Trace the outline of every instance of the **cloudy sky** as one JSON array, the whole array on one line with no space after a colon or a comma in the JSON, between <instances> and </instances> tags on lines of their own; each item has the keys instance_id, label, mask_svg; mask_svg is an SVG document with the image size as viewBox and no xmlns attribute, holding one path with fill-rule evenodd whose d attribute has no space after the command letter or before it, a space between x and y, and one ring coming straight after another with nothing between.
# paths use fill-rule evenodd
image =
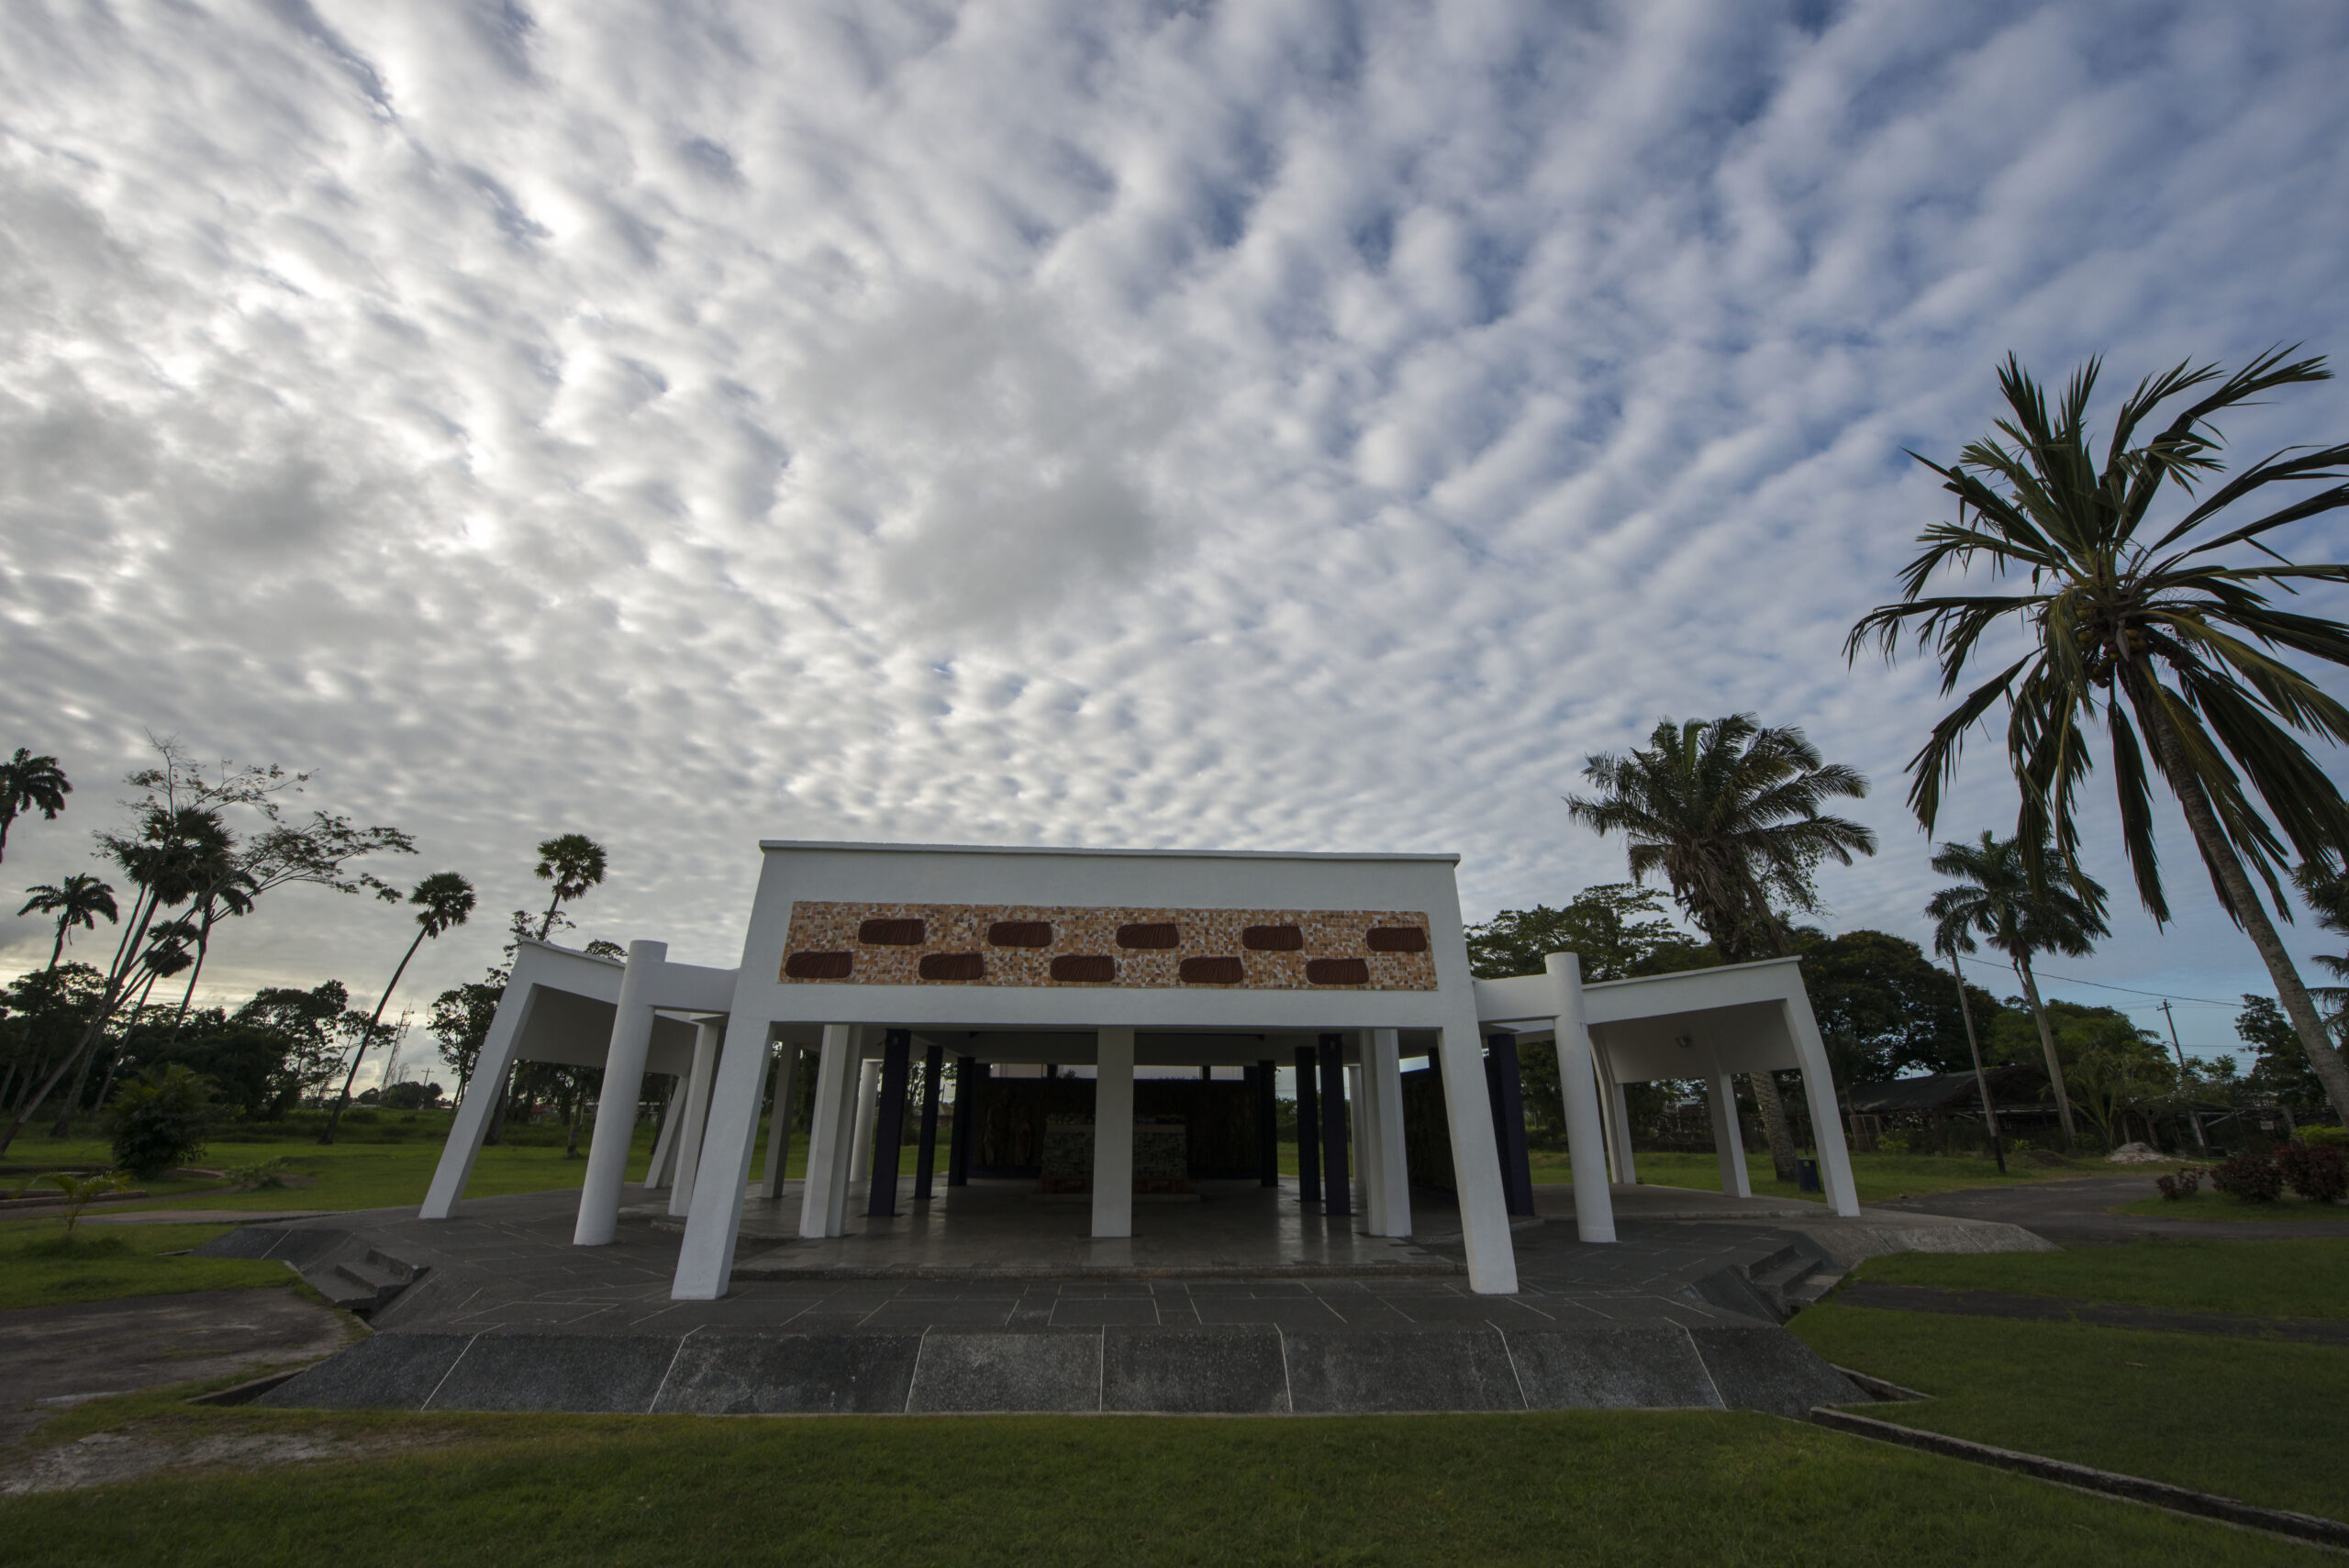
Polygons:
<instances>
[{"instance_id":1,"label":"cloudy sky","mask_svg":"<svg viewBox=\"0 0 2349 1568\"><path fill-rule=\"evenodd\" d=\"M2277 341L2349 352L2349 12L2338 5L1558 4L683 3L651 6L271 0L7 0L0 41L0 743L57 753L79 784L67 817L17 828L0 883L12 888L80 871L150 731L206 754L315 769L308 800L414 831L423 852L400 876L451 867L482 884L485 917L431 949L403 990L418 1002L495 956L503 910L537 900L530 846L573 828L610 847L611 880L580 907L582 936L667 938L678 957L731 964L762 838L1458 851L1470 917L1622 877L1622 851L1564 819L1585 756L1637 741L1658 718L1753 710L1867 772L1879 856L1823 878L1833 925L1921 934L1929 847L1903 806L1902 767L1937 708L1926 670L1842 662L1839 641L1946 506L1903 447L1948 456L1994 417L1994 364L2011 349L2052 377L2102 353L2118 384L2185 358L2237 360ZM406 940L401 912L297 889L227 936L213 962L223 993L336 974L370 999ZM2165 808L2181 917L2165 934L2130 909L2104 951L2059 973L2203 999L2265 985ZM2257 450L2349 430L2349 384L2307 390L2227 429ZM1990 745L1974 750L1942 836L2011 822L2012 791ZM2188 1047L2231 1044L2229 1007L2180 1007ZM7 963L46 960L45 925L0 924ZM2289 547L2339 560L2344 530L2312 527Z\"/></svg>"}]
</instances>

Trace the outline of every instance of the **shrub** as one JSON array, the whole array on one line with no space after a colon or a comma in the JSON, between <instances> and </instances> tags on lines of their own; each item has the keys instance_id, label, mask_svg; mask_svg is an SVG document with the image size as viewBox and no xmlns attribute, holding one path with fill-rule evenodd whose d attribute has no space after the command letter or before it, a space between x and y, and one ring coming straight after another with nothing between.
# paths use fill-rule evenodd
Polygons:
<instances>
[{"instance_id":1,"label":"shrub","mask_svg":"<svg viewBox=\"0 0 2349 1568\"><path fill-rule=\"evenodd\" d=\"M2184 1167L2173 1175L2164 1175L2156 1179L2157 1189L2163 1198L2173 1201L2181 1200L2198 1193L2202 1176L2207 1173L2203 1167Z\"/></svg>"},{"instance_id":2,"label":"shrub","mask_svg":"<svg viewBox=\"0 0 2349 1568\"><path fill-rule=\"evenodd\" d=\"M2339 1147L2296 1142L2277 1146L2272 1159L2282 1181L2298 1195L2313 1202L2332 1203L2349 1195L2349 1162Z\"/></svg>"},{"instance_id":3,"label":"shrub","mask_svg":"<svg viewBox=\"0 0 2349 1568\"><path fill-rule=\"evenodd\" d=\"M2211 1171L2212 1185L2218 1190L2246 1203L2274 1202L2282 1191L2283 1178L2270 1152L2249 1151L2231 1157Z\"/></svg>"},{"instance_id":4,"label":"shrub","mask_svg":"<svg viewBox=\"0 0 2349 1568\"><path fill-rule=\"evenodd\" d=\"M2349 1150L2349 1129L2343 1127L2320 1125L2302 1128L2299 1131L2299 1140L2311 1148L2329 1148Z\"/></svg>"},{"instance_id":5,"label":"shrub","mask_svg":"<svg viewBox=\"0 0 2349 1568\"><path fill-rule=\"evenodd\" d=\"M215 1099L210 1082L178 1063L150 1069L123 1086L104 1117L118 1165L142 1178L151 1178L200 1154Z\"/></svg>"}]
</instances>

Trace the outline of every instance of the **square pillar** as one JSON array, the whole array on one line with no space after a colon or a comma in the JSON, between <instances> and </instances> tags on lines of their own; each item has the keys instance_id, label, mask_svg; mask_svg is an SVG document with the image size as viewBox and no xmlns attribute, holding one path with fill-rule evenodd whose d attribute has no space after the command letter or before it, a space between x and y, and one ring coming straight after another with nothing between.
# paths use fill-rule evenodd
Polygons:
<instances>
[{"instance_id":1,"label":"square pillar","mask_svg":"<svg viewBox=\"0 0 2349 1568\"><path fill-rule=\"evenodd\" d=\"M605 1064L603 1084L575 1221L573 1245L608 1245L615 1238L619 1197L629 1151L653 1025L651 997L657 994L658 973L665 962L665 943L638 940L629 945Z\"/></svg>"},{"instance_id":2,"label":"square pillar","mask_svg":"<svg viewBox=\"0 0 2349 1568\"><path fill-rule=\"evenodd\" d=\"M876 1128L872 1140L868 1187L868 1218L884 1218L896 1216L899 1162L903 1140L906 1101L909 1086L911 1031L894 1028L885 1032L884 1054L881 1062Z\"/></svg>"},{"instance_id":3,"label":"square pillar","mask_svg":"<svg viewBox=\"0 0 2349 1568\"><path fill-rule=\"evenodd\" d=\"M786 1043L778 1051L774 1070L774 1090L768 1137L768 1150L761 1192L765 1198L780 1197L787 1174L787 1158L793 1132L798 1081L799 1050Z\"/></svg>"},{"instance_id":4,"label":"square pillar","mask_svg":"<svg viewBox=\"0 0 2349 1568\"><path fill-rule=\"evenodd\" d=\"M685 1078L680 1075L670 1074L668 1096L662 1108L643 1184L649 1189L663 1188L671 1184L677 1129L685 1098Z\"/></svg>"},{"instance_id":5,"label":"square pillar","mask_svg":"<svg viewBox=\"0 0 2349 1568\"><path fill-rule=\"evenodd\" d=\"M1276 1188L1278 1184L1277 1147L1276 1063L1271 1060L1262 1060L1250 1069L1255 1092L1257 1149L1260 1185Z\"/></svg>"},{"instance_id":6,"label":"square pillar","mask_svg":"<svg viewBox=\"0 0 2349 1568\"><path fill-rule=\"evenodd\" d=\"M1506 1203L1511 1216L1531 1217L1534 1212L1522 1104L1521 1066L1514 1033L1496 1033L1488 1037L1485 1064Z\"/></svg>"},{"instance_id":7,"label":"square pillar","mask_svg":"<svg viewBox=\"0 0 2349 1568\"><path fill-rule=\"evenodd\" d=\"M1607 1080L1608 1102L1612 1112L1611 1124L1616 1158L1615 1164L1618 1180L1627 1184L1634 1184L1638 1182L1624 1086L1609 1073Z\"/></svg>"},{"instance_id":8,"label":"square pillar","mask_svg":"<svg viewBox=\"0 0 2349 1568\"><path fill-rule=\"evenodd\" d=\"M1130 1238L1133 1192L1133 1100L1135 1030L1128 1026L1097 1031L1097 1069L1094 1119L1091 1235L1096 1239Z\"/></svg>"},{"instance_id":9,"label":"square pillar","mask_svg":"<svg viewBox=\"0 0 2349 1568\"><path fill-rule=\"evenodd\" d=\"M980 1086L986 1079L986 1063L968 1055L956 1058L956 1089L948 1168L948 1187L966 1186L977 1136L977 1104Z\"/></svg>"},{"instance_id":10,"label":"square pillar","mask_svg":"<svg viewBox=\"0 0 2349 1568\"><path fill-rule=\"evenodd\" d=\"M1320 1129L1323 1155L1324 1215L1341 1218L1352 1216L1352 1184L1348 1162L1349 1126L1342 1053L1343 1035L1337 1033L1320 1034L1318 1051L1320 1080Z\"/></svg>"},{"instance_id":11,"label":"square pillar","mask_svg":"<svg viewBox=\"0 0 2349 1568\"><path fill-rule=\"evenodd\" d=\"M1783 1006L1785 1024L1795 1046L1813 1129L1815 1148L1829 1204L1839 1217L1858 1218L1860 1211L1830 1066L1807 995L1798 975Z\"/></svg>"},{"instance_id":12,"label":"square pillar","mask_svg":"<svg viewBox=\"0 0 2349 1568\"><path fill-rule=\"evenodd\" d=\"M869 1058L861 1062L856 1087L854 1134L850 1154L850 1169L855 1173L868 1171L879 1103L882 1063L878 1058Z\"/></svg>"},{"instance_id":13,"label":"square pillar","mask_svg":"<svg viewBox=\"0 0 2349 1568\"><path fill-rule=\"evenodd\" d=\"M1604 1148L1606 1140L1592 1044L1588 1030L1577 955L1558 952L1545 957L1545 972L1551 983L1555 1008L1554 1037L1564 1109L1579 1240L1587 1243L1611 1243L1617 1241Z\"/></svg>"},{"instance_id":14,"label":"square pillar","mask_svg":"<svg viewBox=\"0 0 2349 1568\"><path fill-rule=\"evenodd\" d=\"M1732 1079L1717 1072L1709 1081L1709 1103L1723 1194L1737 1197L1751 1197L1750 1176L1745 1160Z\"/></svg>"},{"instance_id":15,"label":"square pillar","mask_svg":"<svg viewBox=\"0 0 2349 1568\"><path fill-rule=\"evenodd\" d=\"M448 1219L467 1185L499 1098L497 1089L505 1081L533 1006L536 986L509 984L501 997L448 1139L418 1216L424 1219Z\"/></svg>"},{"instance_id":16,"label":"square pillar","mask_svg":"<svg viewBox=\"0 0 2349 1568\"><path fill-rule=\"evenodd\" d=\"M1442 1083L1471 1290L1477 1294L1513 1294L1519 1289L1513 1246L1493 1133L1489 1103L1484 1090L1481 1044L1474 1006L1464 997L1456 1017L1438 1032Z\"/></svg>"},{"instance_id":17,"label":"square pillar","mask_svg":"<svg viewBox=\"0 0 2349 1568\"><path fill-rule=\"evenodd\" d=\"M1295 1055L1300 1202L1308 1206L1318 1206L1322 1200L1319 1104L1317 1053L1312 1047L1297 1047Z\"/></svg>"},{"instance_id":18,"label":"square pillar","mask_svg":"<svg viewBox=\"0 0 2349 1568\"><path fill-rule=\"evenodd\" d=\"M932 1043L927 1050L924 1060L925 1072L923 1097L920 1117L914 1201L926 1203L931 1199L943 1063L943 1048Z\"/></svg>"},{"instance_id":19,"label":"square pillar","mask_svg":"<svg viewBox=\"0 0 2349 1568\"><path fill-rule=\"evenodd\" d=\"M850 1025L826 1025L823 1030L811 1106L811 1140L799 1227L802 1239L818 1240L841 1234L840 1201L845 1185L847 1140L852 1134L854 1088L858 1073L855 1031Z\"/></svg>"},{"instance_id":20,"label":"square pillar","mask_svg":"<svg viewBox=\"0 0 2349 1568\"><path fill-rule=\"evenodd\" d=\"M1373 1183L1381 1193L1378 1234L1400 1238L1412 1234L1407 1154L1403 1133L1398 1031L1392 1029L1364 1030L1364 1079L1367 1101L1364 1163L1366 1182ZM1367 1128L1374 1119L1378 1129L1375 1153L1371 1153Z\"/></svg>"},{"instance_id":21,"label":"square pillar","mask_svg":"<svg viewBox=\"0 0 2349 1568\"><path fill-rule=\"evenodd\" d=\"M1370 1100L1370 1093L1360 1060L1345 1068L1348 1098L1355 1112L1354 1127L1364 1195L1363 1212L1366 1219L1365 1231L1372 1235L1383 1235L1384 1196L1377 1179L1377 1120ZM1353 1031L1359 1054L1367 1059L1360 1044L1364 1031Z\"/></svg>"},{"instance_id":22,"label":"square pillar","mask_svg":"<svg viewBox=\"0 0 2349 1568\"><path fill-rule=\"evenodd\" d=\"M707 1128L707 1115L725 1020L698 1020L686 1098L676 1147L676 1176L671 1191L668 1213L675 1218L689 1213Z\"/></svg>"}]
</instances>

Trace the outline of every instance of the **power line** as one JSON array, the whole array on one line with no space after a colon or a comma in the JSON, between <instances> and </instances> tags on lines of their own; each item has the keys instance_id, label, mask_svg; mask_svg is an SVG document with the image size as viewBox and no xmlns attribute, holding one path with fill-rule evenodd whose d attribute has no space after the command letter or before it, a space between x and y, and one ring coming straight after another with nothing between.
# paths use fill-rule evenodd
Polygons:
<instances>
[{"instance_id":1,"label":"power line","mask_svg":"<svg viewBox=\"0 0 2349 1568\"><path fill-rule=\"evenodd\" d=\"M2036 977L2074 984L2086 984L2095 987L2188 1004L2241 1007L2241 1001L2228 1002L2155 992L2065 976L2042 970L2033 970ZM1965 960L1983 967L1997 968L1990 961L1968 957Z\"/></svg>"}]
</instances>

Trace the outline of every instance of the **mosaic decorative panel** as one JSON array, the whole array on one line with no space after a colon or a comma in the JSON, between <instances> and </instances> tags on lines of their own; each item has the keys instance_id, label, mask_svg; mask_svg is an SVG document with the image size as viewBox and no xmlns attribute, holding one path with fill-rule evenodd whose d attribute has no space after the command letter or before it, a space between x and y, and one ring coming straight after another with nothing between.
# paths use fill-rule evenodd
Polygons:
<instances>
[{"instance_id":1,"label":"mosaic decorative panel","mask_svg":"<svg viewBox=\"0 0 2349 1568\"><path fill-rule=\"evenodd\" d=\"M1414 911L1248 910L881 904L800 901L793 909L781 979L799 983L1032 986L1194 987L1290 990L1435 990L1437 984L1425 913Z\"/></svg>"}]
</instances>

